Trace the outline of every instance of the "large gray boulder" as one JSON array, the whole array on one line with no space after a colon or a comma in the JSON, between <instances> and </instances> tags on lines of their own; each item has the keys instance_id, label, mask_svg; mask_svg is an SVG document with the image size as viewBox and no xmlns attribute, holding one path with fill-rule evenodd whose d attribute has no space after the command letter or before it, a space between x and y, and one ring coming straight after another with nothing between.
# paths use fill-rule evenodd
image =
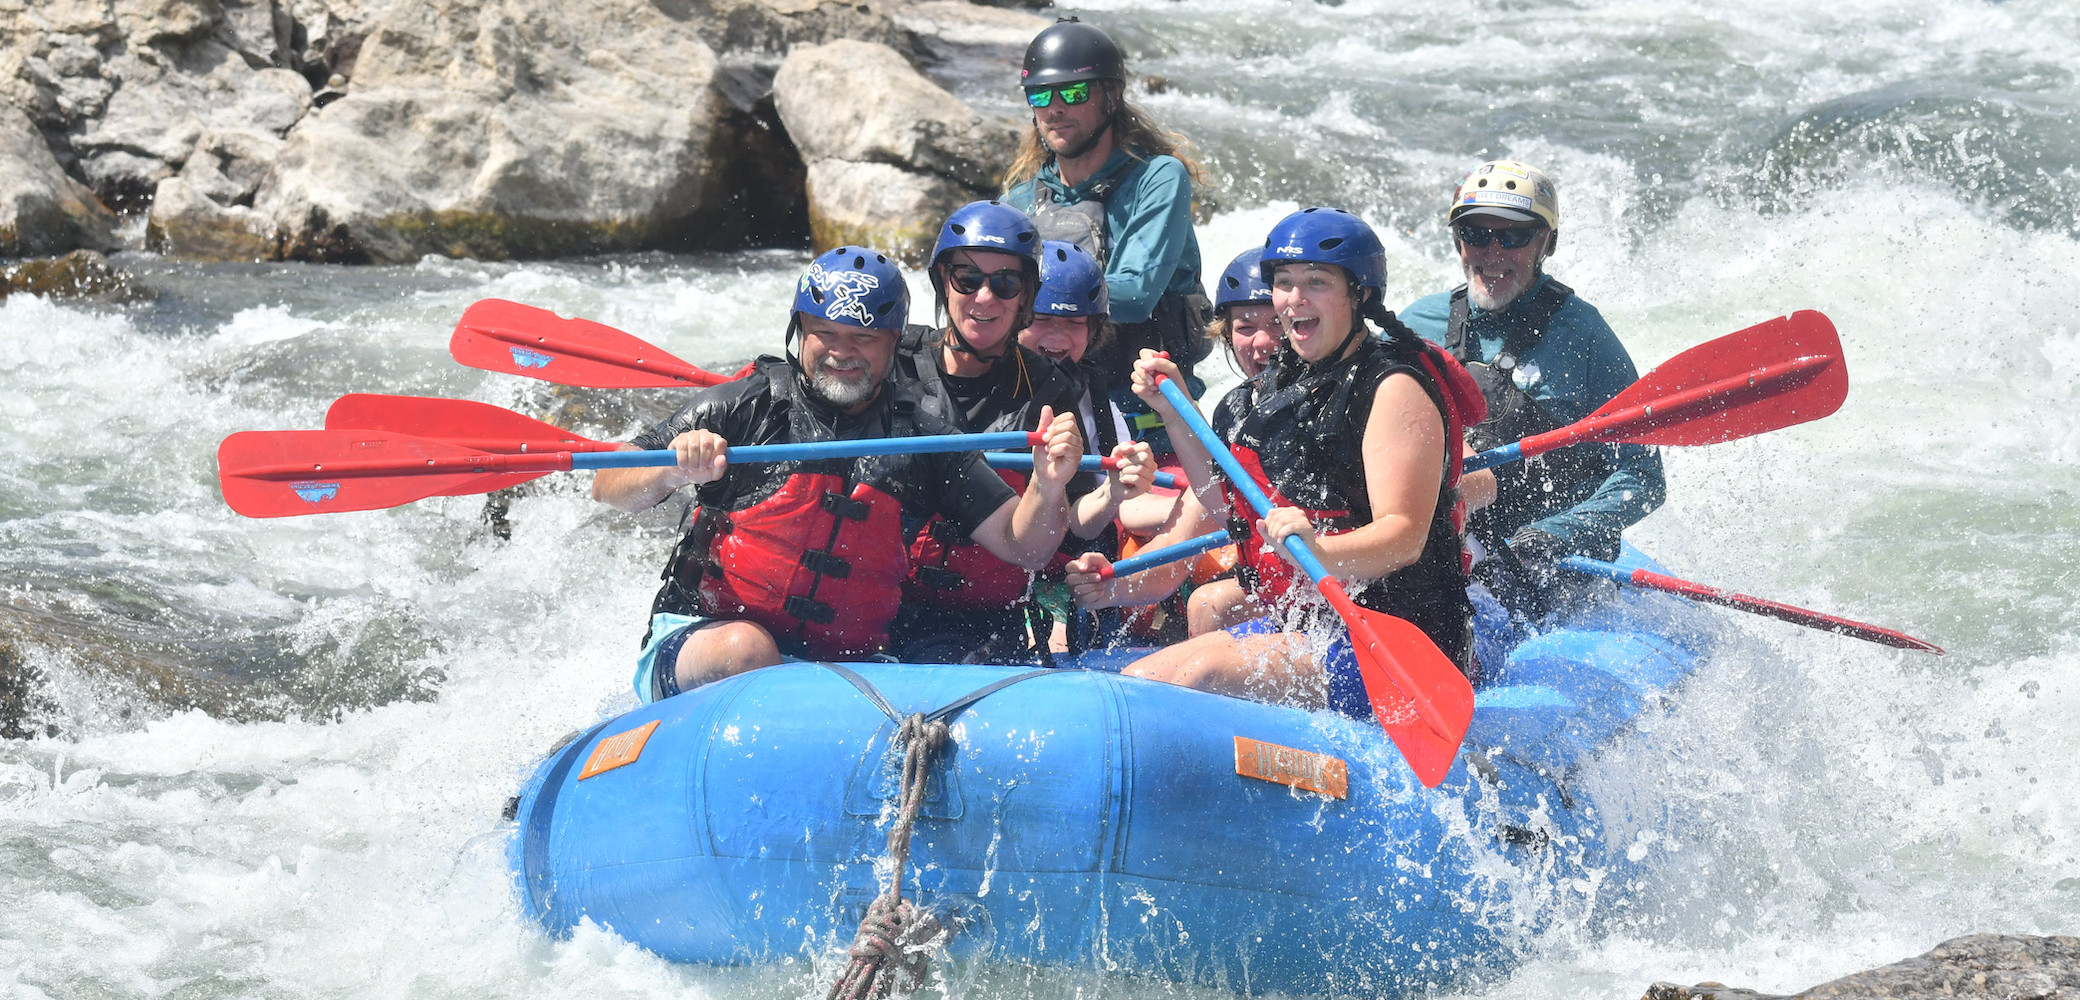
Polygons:
<instances>
[{"instance_id":1,"label":"large gray boulder","mask_svg":"<svg viewBox=\"0 0 2080 1000\"><path fill-rule=\"evenodd\" d=\"M728 211L727 194L710 177L728 150L717 148L724 105L715 87L718 60L692 27L649 0L605 0L576 6L554 0L452 0L438 5L404 4L376 17L360 50L351 92L307 117L292 132L253 205L279 228L282 256L323 260L409 261L429 253L486 258L531 257L703 242L703 222Z\"/></svg>"},{"instance_id":2,"label":"large gray boulder","mask_svg":"<svg viewBox=\"0 0 2080 1000\"><path fill-rule=\"evenodd\" d=\"M64 173L41 133L20 110L0 101L0 258L57 254L80 248L110 250L118 245L114 235L115 217L90 190Z\"/></svg>"},{"instance_id":3,"label":"large gray boulder","mask_svg":"<svg viewBox=\"0 0 2080 1000\"><path fill-rule=\"evenodd\" d=\"M988 120L919 72L901 54L885 45L842 39L824 45L796 47L782 63L773 83L774 99L780 118L807 166L807 190L812 241L817 249L860 243L915 259L928 250L937 222L960 203L992 195L1016 141L1012 123Z\"/></svg>"},{"instance_id":4,"label":"large gray boulder","mask_svg":"<svg viewBox=\"0 0 2080 1000\"><path fill-rule=\"evenodd\" d=\"M118 207L148 204L158 182L179 172L200 137L213 128L239 128L281 134L313 106L305 51L292 44L300 36L291 4L273 0L16 0L0 6L0 96L26 112L57 145L60 163L107 202ZM349 0L294 0L293 9L325 22L320 31L331 31L330 4Z\"/></svg>"}]
</instances>

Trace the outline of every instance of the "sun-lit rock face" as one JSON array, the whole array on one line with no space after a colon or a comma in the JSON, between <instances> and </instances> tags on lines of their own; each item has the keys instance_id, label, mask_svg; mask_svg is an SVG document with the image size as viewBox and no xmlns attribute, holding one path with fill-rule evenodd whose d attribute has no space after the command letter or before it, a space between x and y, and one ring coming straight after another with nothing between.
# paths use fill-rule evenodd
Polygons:
<instances>
[{"instance_id":1,"label":"sun-lit rock face","mask_svg":"<svg viewBox=\"0 0 2080 1000\"><path fill-rule=\"evenodd\" d=\"M202 260L410 261L427 254L515 259L624 250L785 245L871 241L905 249L951 206L990 192L1005 149L1002 123L987 122L912 67L963 53L1004 62L1014 37L1043 23L1027 14L940 1L848 3L831 0L418 0L57 0L0 5L0 99L6 156L42 159L8 173L5 256L117 246L113 211L145 216L127 238L170 256ZM843 100L796 99L776 110L775 74L785 62L809 94L835 70L850 73Z\"/></svg>"}]
</instances>

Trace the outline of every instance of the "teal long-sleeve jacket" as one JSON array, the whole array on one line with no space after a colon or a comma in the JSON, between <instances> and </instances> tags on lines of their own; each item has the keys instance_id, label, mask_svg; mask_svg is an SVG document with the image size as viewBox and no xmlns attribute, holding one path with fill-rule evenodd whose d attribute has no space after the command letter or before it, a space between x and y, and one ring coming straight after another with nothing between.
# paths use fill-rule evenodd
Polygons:
<instances>
[{"instance_id":1,"label":"teal long-sleeve jacket","mask_svg":"<svg viewBox=\"0 0 2080 1000\"><path fill-rule=\"evenodd\" d=\"M1122 324L1148 321L1159 299L1166 293L1202 294L1200 251L1191 222L1192 181L1182 161L1167 154L1144 159L1117 148L1103 166L1079 186L1064 186L1054 161L1047 162L1036 177L1013 186L1004 196L1005 202L1030 214L1036 205L1040 187L1044 184L1061 203L1070 204L1089 199L1093 183L1102 178L1118 177L1118 186L1104 204L1110 253L1105 273L1112 319Z\"/></svg>"},{"instance_id":2,"label":"teal long-sleeve jacket","mask_svg":"<svg viewBox=\"0 0 2080 1000\"><path fill-rule=\"evenodd\" d=\"M1519 371L1537 373L1535 378L1517 383L1553 418L1567 424L1589 415L1637 380L1637 371L1628 353L1599 312L1579 296L1570 296L1548 323L1544 337L1516 364ZM1614 550L1620 533L1665 502L1666 486L1658 450L1647 446L1582 444L1578 448L1609 448L1613 469L1595 492L1579 504L1531 522L1532 527L1556 537L1572 551ZM1446 344L1451 296L1448 291L1419 298L1398 314L1400 319L1419 334L1440 345ZM1491 364L1503 347L1502 314L1490 314L1474 307L1469 320L1477 361ZM1511 303L1510 310L1526 306L1536 297L1537 285ZM1541 276L1540 285L1553 279Z\"/></svg>"}]
</instances>

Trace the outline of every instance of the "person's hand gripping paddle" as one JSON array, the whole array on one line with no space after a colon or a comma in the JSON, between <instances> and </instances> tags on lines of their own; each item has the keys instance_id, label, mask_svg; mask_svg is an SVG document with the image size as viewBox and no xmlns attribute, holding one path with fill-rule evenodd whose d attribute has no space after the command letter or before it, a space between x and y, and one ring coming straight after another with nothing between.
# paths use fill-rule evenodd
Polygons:
<instances>
[{"instance_id":1,"label":"person's hand gripping paddle","mask_svg":"<svg viewBox=\"0 0 2080 1000\"><path fill-rule=\"evenodd\" d=\"M1449 771L1472 718L1475 697L1469 679L1417 626L1394 616L1358 607L1302 537L1287 536L1283 544L1346 624L1367 695L1380 723L1424 786L1436 787ZM1205 420L1187 394L1167 376L1158 380L1159 390L1261 518L1273 508L1268 497Z\"/></svg>"}]
</instances>

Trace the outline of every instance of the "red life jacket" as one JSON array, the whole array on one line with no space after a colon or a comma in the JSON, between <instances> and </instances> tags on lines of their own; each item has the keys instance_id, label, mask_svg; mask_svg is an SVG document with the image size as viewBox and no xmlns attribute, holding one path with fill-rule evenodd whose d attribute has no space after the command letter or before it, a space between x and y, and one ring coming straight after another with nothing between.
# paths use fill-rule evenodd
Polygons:
<instances>
[{"instance_id":1,"label":"red life jacket","mask_svg":"<svg viewBox=\"0 0 2080 1000\"><path fill-rule=\"evenodd\" d=\"M1356 603L1409 618L1409 604L1464 603L1468 559L1461 542L1467 511L1455 491L1462 471L1463 430L1486 412L1479 388L1451 356L1408 333L1392 342L1369 337L1356 355L1282 379L1277 365L1231 392L1216 411L1216 423L1234 453L1276 506L1295 506L1307 512L1319 536L1351 531L1372 519L1360 448L1367 418L1379 384L1396 372L1414 377L1439 410L1445 424L1445 468L1425 547L1416 562L1377 581L1349 581ZM1260 599L1272 603L1289 594L1299 570L1265 545L1248 501L1229 483L1224 486L1232 510L1249 521L1251 538L1238 546L1241 582Z\"/></svg>"},{"instance_id":2,"label":"red life jacket","mask_svg":"<svg viewBox=\"0 0 2080 1000\"><path fill-rule=\"evenodd\" d=\"M855 658L884 651L909 567L905 551L901 495L923 472L915 455L781 465L732 466L723 480L701 489L691 522L666 566L665 581L652 610L753 621L770 632L785 652L822 659ZM713 408L715 421L730 413L759 413L760 425L739 433L748 441L767 443L830 439L827 416L802 398L795 373L785 360L764 358L753 377L700 390L695 406ZM920 433L915 384L891 378L884 434L900 437Z\"/></svg>"},{"instance_id":3,"label":"red life jacket","mask_svg":"<svg viewBox=\"0 0 2080 1000\"><path fill-rule=\"evenodd\" d=\"M929 606L959 610L1003 610L1025 597L1033 573L998 558L942 518L934 517L918 533L907 552L911 568L905 595ZM1016 491L1023 492L1029 477L1021 471L995 470ZM1046 569L1051 571L1066 565L1070 557L1057 552Z\"/></svg>"},{"instance_id":4,"label":"red life jacket","mask_svg":"<svg viewBox=\"0 0 2080 1000\"><path fill-rule=\"evenodd\" d=\"M901 541L901 507L896 498L868 483L851 487L838 475L799 473L789 477L772 496L748 508L726 514L703 509L700 516L718 521L698 590L707 615L755 621L781 640L796 639L816 659L856 658L882 651L888 644L888 626L896 612L908 564Z\"/></svg>"}]
</instances>

